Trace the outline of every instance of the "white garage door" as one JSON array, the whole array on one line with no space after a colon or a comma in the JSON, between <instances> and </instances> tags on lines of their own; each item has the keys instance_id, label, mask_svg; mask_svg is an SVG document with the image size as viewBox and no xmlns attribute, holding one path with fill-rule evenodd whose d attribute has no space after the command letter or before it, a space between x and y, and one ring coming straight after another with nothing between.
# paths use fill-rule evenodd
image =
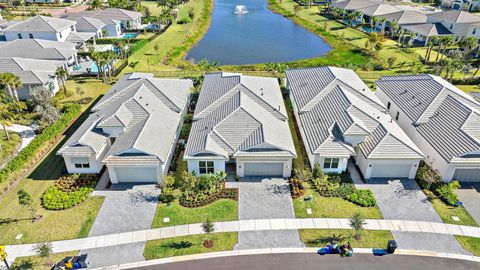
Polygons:
<instances>
[{"instance_id":1,"label":"white garage door","mask_svg":"<svg viewBox=\"0 0 480 270\"><path fill-rule=\"evenodd\" d=\"M283 175L283 167L284 163L282 162L248 162L244 163L244 175L247 176L277 176L282 177Z\"/></svg>"},{"instance_id":2,"label":"white garage door","mask_svg":"<svg viewBox=\"0 0 480 270\"><path fill-rule=\"evenodd\" d=\"M411 165L374 165L372 166L372 170L371 177L374 178L408 178L408 177L410 173Z\"/></svg>"},{"instance_id":3,"label":"white garage door","mask_svg":"<svg viewBox=\"0 0 480 270\"><path fill-rule=\"evenodd\" d=\"M115 170L118 182L150 182L154 183L157 182L156 177L155 168L149 167L116 167Z\"/></svg>"},{"instance_id":4,"label":"white garage door","mask_svg":"<svg viewBox=\"0 0 480 270\"><path fill-rule=\"evenodd\" d=\"M456 169L453 178L453 180L456 180L460 182L480 182L480 169Z\"/></svg>"}]
</instances>

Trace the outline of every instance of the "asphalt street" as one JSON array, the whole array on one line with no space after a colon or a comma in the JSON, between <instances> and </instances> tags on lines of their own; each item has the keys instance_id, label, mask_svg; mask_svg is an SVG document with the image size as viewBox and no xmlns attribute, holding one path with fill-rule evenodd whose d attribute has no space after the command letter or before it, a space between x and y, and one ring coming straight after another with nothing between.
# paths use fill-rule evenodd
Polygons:
<instances>
[{"instance_id":1,"label":"asphalt street","mask_svg":"<svg viewBox=\"0 0 480 270\"><path fill-rule=\"evenodd\" d=\"M461 270L480 269L480 263L461 260L430 257L398 255L390 255L378 257L368 254L355 254L349 258L342 258L337 255L327 255L305 254L283 254L251 255L237 256L195 260L165 264L146 267L134 268L140 270L154 270L158 269L167 270L271 270L343 270L347 269L366 270L386 269L391 270Z\"/></svg>"}]
</instances>

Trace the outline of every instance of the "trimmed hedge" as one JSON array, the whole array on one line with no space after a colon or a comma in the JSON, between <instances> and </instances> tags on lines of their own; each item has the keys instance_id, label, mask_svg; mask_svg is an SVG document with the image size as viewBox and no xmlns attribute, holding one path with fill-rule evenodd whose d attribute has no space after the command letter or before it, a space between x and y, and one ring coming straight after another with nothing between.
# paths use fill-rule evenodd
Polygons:
<instances>
[{"instance_id":1,"label":"trimmed hedge","mask_svg":"<svg viewBox=\"0 0 480 270\"><path fill-rule=\"evenodd\" d=\"M61 210L70 208L86 200L90 195L94 188L87 187L83 187L75 191L71 192L65 192L61 190L56 186L52 186L46 190L42 197L42 201L43 207L49 210Z\"/></svg>"},{"instance_id":2,"label":"trimmed hedge","mask_svg":"<svg viewBox=\"0 0 480 270\"><path fill-rule=\"evenodd\" d=\"M6 165L0 172L0 183L6 181L10 173L18 170L23 168L27 163L33 159L41 147L47 142L54 139L66 129L79 114L81 110L81 106L78 104L73 104L64 106L64 111L61 117L53 124L44 129L41 134L35 137L29 145L19 152L19 154L9 162Z\"/></svg>"},{"instance_id":3,"label":"trimmed hedge","mask_svg":"<svg viewBox=\"0 0 480 270\"><path fill-rule=\"evenodd\" d=\"M346 197L347 200L358 205L365 207L371 207L376 205L376 201L372 191L370 190L355 190L354 192Z\"/></svg>"}]
</instances>

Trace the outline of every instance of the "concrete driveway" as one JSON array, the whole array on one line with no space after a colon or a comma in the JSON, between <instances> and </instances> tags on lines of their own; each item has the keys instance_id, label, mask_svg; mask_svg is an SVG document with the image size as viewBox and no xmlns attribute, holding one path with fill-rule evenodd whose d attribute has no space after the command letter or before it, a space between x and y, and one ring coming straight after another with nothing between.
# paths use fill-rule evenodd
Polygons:
<instances>
[{"instance_id":1,"label":"concrete driveway","mask_svg":"<svg viewBox=\"0 0 480 270\"><path fill-rule=\"evenodd\" d=\"M477 223L480 224L480 183L470 183L462 182L461 185L462 187L456 192L460 200L462 201L464 206Z\"/></svg>"},{"instance_id":2,"label":"concrete driveway","mask_svg":"<svg viewBox=\"0 0 480 270\"><path fill-rule=\"evenodd\" d=\"M295 218L288 180L280 178L257 178L249 177L243 179L239 182L228 182L226 186L239 188L239 220L260 219L291 218ZM277 248L280 247L304 247L304 244L300 241L298 231L296 230L279 230L276 231L239 232L238 243L235 249Z\"/></svg>"},{"instance_id":3,"label":"concrete driveway","mask_svg":"<svg viewBox=\"0 0 480 270\"><path fill-rule=\"evenodd\" d=\"M139 230L150 229L155 213L158 202L158 196L161 192L154 184L144 185L121 184L123 185L115 185L109 190L94 191L94 196L105 196L105 200L88 236L95 236L114 233L118 233ZM144 260L143 253L145 242L96 249L82 250L81 254L88 254L89 267L101 267L113 264L134 262Z\"/></svg>"},{"instance_id":4,"label":"concrete driveway","mask_svg":"<svg viewBox=\"0 0 480 270\"><path fill-rule=\"evenodd\" d=\"M439 222L443 222L425 195L415 181L406 179L400 180L376 179L369 180L367 184L362 185L362 188L367 188L372 190L376 198L379 207L385 219L409 220ZM454 236L425 233L414 233L410 232L392 231L393 234L399 245L399 248L406 249L424 249L442 252L465 254L469 254L459 245Z\"/></svg>"}]
</instances>

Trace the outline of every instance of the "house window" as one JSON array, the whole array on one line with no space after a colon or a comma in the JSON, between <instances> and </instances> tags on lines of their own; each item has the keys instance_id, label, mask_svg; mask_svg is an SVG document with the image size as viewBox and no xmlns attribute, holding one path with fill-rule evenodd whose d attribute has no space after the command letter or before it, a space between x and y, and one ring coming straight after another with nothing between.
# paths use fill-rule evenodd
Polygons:
<instances>
[{"instance_id":1,"label":"house window","mask_svg":"<svg viewBox=\"0 0 480 270\"><path fill-rule=\"evenodd\" d=\"M22 39L23 38L21 33L18 33L17 35L18 39Z\"/></svg>"},{"instance_id":2,"label":"house window","mask_svg":"<svg viewBox=\"0 0 480 270\"><path fill-rule=\"evenodd\" d=\"M90 168L90 166L88 162L86 163L75 163L75 168Z\"/></svg>"},{"instance_id":3,"label":"house window","mask_svg":"<svg viewBox=\"0 0 480 270\"><path fill-rule=\"evenodd\" d=\"M75 30L74 26L71 26L71 31L74 32Z\"/></svg>"},{"instance_id":4,"label":"house window","mask_svg":"<svg viewBox=\"0 0 480 270\"><path fill-rule=\"evenodd\" d=\"M62 38L62 34L63 33L59 32L59 37Z\"/></svg>"},{"instance_id":5,"label":"house window","mask_svg":"<svg viewBox=\"0 0 480 270\"><path fill-rule=\"evenodd\" d=\"M476 33L476 28L473 28L472 34L475 35Z\"/></svg>"},{"instance_id":6,"label":"house window","mask_svg":"<svg viewBox=\"0 0 480 270\"><path fill-rule=\"evenodd\" d=\"M199 161L199 170L200 174L209 174L214 173L214 162L212 161Z\"/></svg>"},{"instance_id":7,"label":"house window","mask_svg":"<svg viewBox=\"0 0 480 270\"><path fill-rule=\"evenodd\" d=\"M326 169L337 169L339 164L339 158L325 158L323 168Z\"/></svg>"},{"instance_id":8,"label":"house window","mask_svg":"<svg viewBox=\"0 0 480 270\"><path fill-rule=\"evenodd\" d=\"M398 121L400 113L401 112L397 111L395 119Z\"/></svg>"},{"instance_id":9,"label":"house window","mask_svg":"<svg viewBox=\"0 0 480 270\"><path fill-rule=\"evenodd\" d=\"M390 109L391 105L391 103L389 101L387 104L387 109Z\"/></svg>"},{"instance_id":10,"label":"house window","mask_svg":"<svg viewBox=\"0 0 480 270\"><path fill-rule=\"evenodd\" d=\"M29 38L32 39L34 38L32 33L29 33Z\"/></svg>"},{"instance_id":11,"label":"house window","mask_svg":"<svg viewBox=\"0 0 480 270\"><path fill-rule=\"evenodd\" d=\"M450 31L453 27L453 24L450 24L449 30L450 28Z\"/></svg>"}]
</instances>

